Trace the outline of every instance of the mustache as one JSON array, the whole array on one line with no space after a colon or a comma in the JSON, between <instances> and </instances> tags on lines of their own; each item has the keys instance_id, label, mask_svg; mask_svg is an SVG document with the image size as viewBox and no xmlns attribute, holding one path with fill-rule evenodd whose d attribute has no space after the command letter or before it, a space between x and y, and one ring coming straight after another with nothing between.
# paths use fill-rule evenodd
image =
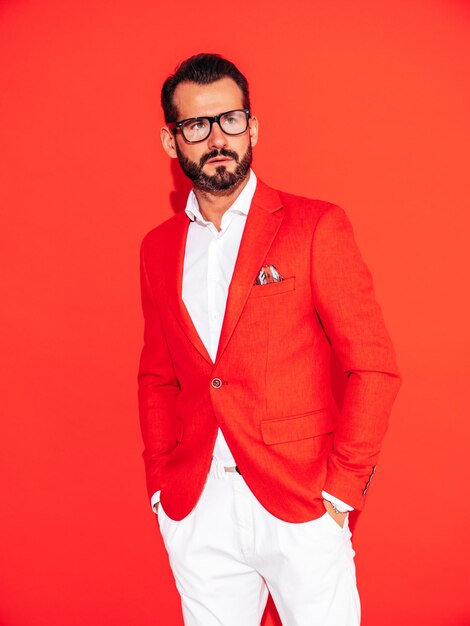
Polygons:
<instances>
[{"instance_id":1,"label":"mustache","mask_svg":"<svg viewBox=\"0 0 470 626\"><path fill-rule=\"evenodd\" d=\"M204 155L200 160L199 165L201 169L207 161L211 159L216 157L221 156L232 158L238 163L239 161L239 157L237 153L231 150L223 148L219 150L214 150Z\"/></svg>"}]
</instances>

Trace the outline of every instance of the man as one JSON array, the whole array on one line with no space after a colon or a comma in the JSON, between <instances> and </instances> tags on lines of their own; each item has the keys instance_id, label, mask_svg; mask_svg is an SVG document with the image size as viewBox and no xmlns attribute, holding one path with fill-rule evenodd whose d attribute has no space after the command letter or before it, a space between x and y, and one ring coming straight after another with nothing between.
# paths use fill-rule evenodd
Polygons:
<instances>
[{"instance_id":1,"label":"man","mask_svg":"<svg viewBox=\"0 0 470 626\"><path fill-rule=\"evenodd\" d=\"M182 602L186 626L258 626L270 591L285 626L356 626L361 621L347 511L363 508L399 381L392 347L374 296L371 277L354 242L351 227L342 209L329 203L305 199L274 190L261 182L250 168L253 148L258 140L258 120L251 112L247 80L232 63L216 55L202 54L186 60L161 88L166 125L160 130L163 147L194 183L185 209L149 233L141 246L141 268L145 339L139 371L139 398L148 491L158 520ZM347 383L341 410L336 407L330 386L330 353L334 349Z\"/></svg>"}]
</instances>

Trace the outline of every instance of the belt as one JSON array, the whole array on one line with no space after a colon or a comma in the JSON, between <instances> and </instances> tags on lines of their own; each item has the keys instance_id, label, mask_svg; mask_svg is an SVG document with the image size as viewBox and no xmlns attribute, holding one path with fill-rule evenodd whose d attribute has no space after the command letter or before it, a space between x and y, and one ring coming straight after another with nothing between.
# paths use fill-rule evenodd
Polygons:
<instances>
[{"instance_id":1,"label":"belt","mask_svg":"<svg viewBox=\"0 0 470 626\"><path fill-rule=\"evenodd\" d=\"M241 473L238 467L236 466L232 466L230 467L224 467L225 472L236 472L240 474L241 476Z\"/></svg>"}]
</instances>

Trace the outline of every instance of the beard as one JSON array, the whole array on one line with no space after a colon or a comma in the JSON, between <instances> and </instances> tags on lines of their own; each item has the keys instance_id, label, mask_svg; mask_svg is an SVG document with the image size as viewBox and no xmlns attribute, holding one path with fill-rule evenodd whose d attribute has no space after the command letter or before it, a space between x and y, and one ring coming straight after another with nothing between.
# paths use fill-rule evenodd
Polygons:
<instances>
[{"instance_id":1,"label":"beard","mask_svg":"<svg viewBox=\"0 0 470 626\"><path fill-rule=\"evenodd\" d=\"M245 178L250 168L252 160L252 148L251 141L241 161L238 154L234 151L223 148L219 150L214 150L204 155L198 163L191 160L184 155L177 144L175 146L180 165L185 175L192 181L195 188L201 191L215 195L228 195L234 191ZM208 160L218 156L223 156L233 158L237 164L234 172L229 172L224 164L216 168L216 173L212 175L208 175L202 171L205 164Z\"/></svg>"}]
</instances>

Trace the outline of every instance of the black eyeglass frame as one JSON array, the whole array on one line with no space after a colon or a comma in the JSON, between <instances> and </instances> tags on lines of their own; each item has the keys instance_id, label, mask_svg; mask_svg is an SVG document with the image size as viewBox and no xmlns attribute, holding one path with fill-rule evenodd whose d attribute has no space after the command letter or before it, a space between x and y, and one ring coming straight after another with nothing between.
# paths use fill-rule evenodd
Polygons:
<instances>
[{"instance_id":1,"label":"black eyeglass frame","mask_svg":"<svg viewBox=\"0 0 470 626\"><path fill-rule=\"evenodd\" d=\"M175 136L179 129L185 141L189 143L198 143L206 140L210 135L212 131L212 125L217 122L223 133L229 136L237 136L245 133L248 128L250 118L252 117L249 109L241 108L243 109L236 109L227 111L215 116L203 116L187 118L176 122L171 122L167 123L168 128L172 131ZM197 122L201 120L208 120L210 125L208 135L202 139L194 141L188 140L184 134L182 127L186 122L191 121ZM233 112L244 112L246 116L246 128L238 133L227 133L222 127L220 123L221 118Z\"/></svg>"}]
</instances>

